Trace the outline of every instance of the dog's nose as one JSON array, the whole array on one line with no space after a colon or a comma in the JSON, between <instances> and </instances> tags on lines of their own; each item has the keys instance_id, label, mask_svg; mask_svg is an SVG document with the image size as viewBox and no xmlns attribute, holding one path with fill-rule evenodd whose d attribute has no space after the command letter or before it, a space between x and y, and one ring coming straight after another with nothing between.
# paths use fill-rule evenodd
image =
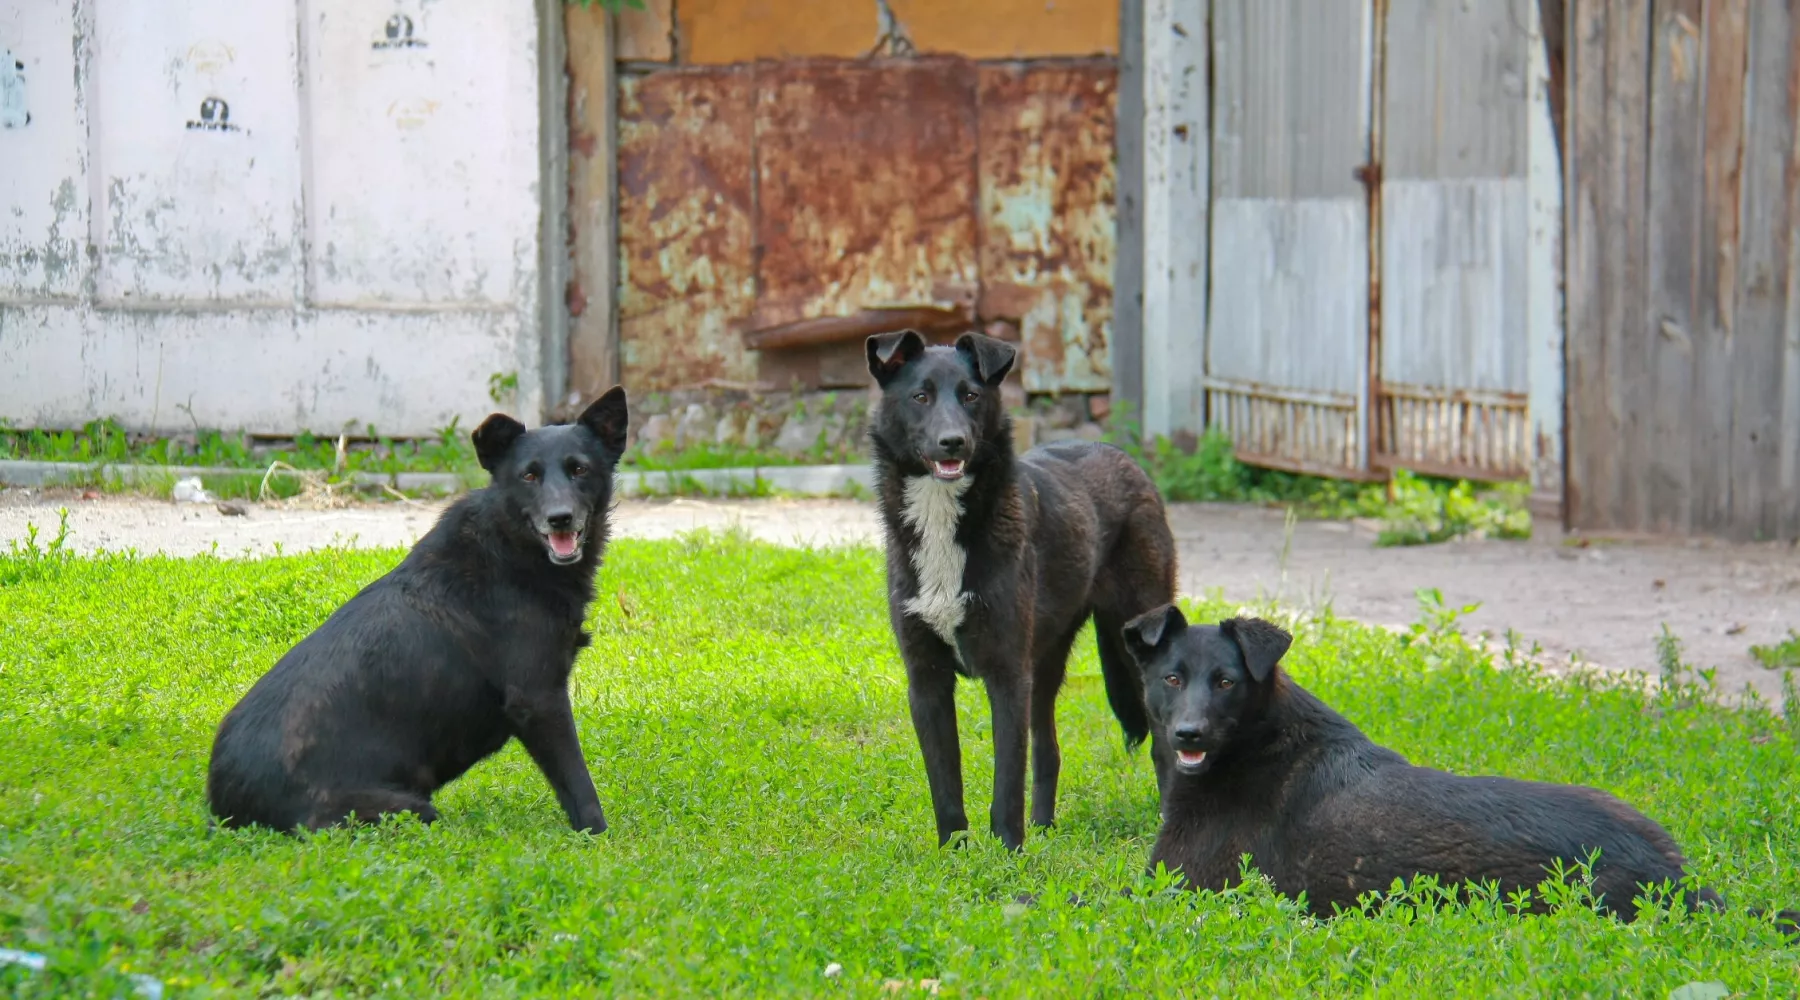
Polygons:
<instances>
[{"instance_id":1,"label":"dog's nose","mask_svg":"<svg viewBox=\"0 0 1800 1000\"><path fill-rule=\"evenodd\" d=\"M960 454L966 444L966 438L961 435L946 435L939 438L938 444L943 450L952 455Z\"/></svg>"},{"instance_id":2,"label":"dog's nose","mask_svg":"<svg viewBox=\"0 0 1800 1000\"><path fill-rule=\"evenodd\" d=\"M1173 735L1178 742L1196 742L1203 736L1203 729L1197 725L1186 725L1176 729Z\"/></svg>"},{"instance_id":3,"label":"dog's nose","mask_svg":"<svg viewBox=\"0 0 1800 1000\"><path fill-rule=\"evenodd\" d=\"M571 530L574 526L574 515L569 512L556 512L548 515L546 519L551 531L564 532Z\"/></svg>"}]
</instances>

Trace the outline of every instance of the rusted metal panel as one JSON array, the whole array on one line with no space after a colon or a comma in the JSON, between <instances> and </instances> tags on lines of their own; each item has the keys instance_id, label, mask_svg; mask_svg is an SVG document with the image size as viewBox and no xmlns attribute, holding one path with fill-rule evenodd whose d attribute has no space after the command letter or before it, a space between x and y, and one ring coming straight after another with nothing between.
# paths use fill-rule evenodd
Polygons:
<instances>
[{"instance_id":1,"label":"rusted metal panel","mask_svg":"<svg viewBox=\"0 0 1800 1000\"><path fill-rule=\"evenodd\" d=\"M154 0L100 0L94 10L93 170L98 176L95 211L99 222L97 288L103 301L118 306L143 302L274 305L292 302L297 266L295 239L300 200L300 162L294 151L300 113L295 86L298 36L293 5L235 3L230 0L206 0L171 8Z\"/></svg>"},{"instance_id":2,"label":"rusted metal panel","mask_svg":"<svg viewBox=\"0 0 1800 1000\"><path fill-rule=\"evenodd\" d=\"M681 0L674 13L678 21L679 61L690 65L723 64L810 57L857 58L871 53L881 32L877 0L834 0L822 3L793 3L782 0Z\"/></svg>"},{"instance_id":3,"label":"rusted metal panel","mask_svg":"<svg viewBox=\"0 0 1800 1000\"><path fill-rule=\"evenodd\" d=\"M670 62L674 57L674 13L673 0L644 0L641 8L624 8L614 13L612 23L616 31L616 58L620 61Z\"/></svg>"},{"instance_id":4,"label":"rusted metal panel","mask_svg":"<svg viewBox=\"0 0 1800 1000\"><path fill-rule=\"evenodd\" d=\"M920 52L955 54L978 59L1024 59L1051 56L1083 56L1118 53L1119 0L983 0L975 4L964 0L887 0L893 13ZM873 8L876 0L865 0Z\"/></svg>"},{"instance_id":5,"label":"rusted metal panel","mask_svg":"<svg viewBox=\"0 0 1800 1000\"><path fill-rule=\"evenodd\" d=\"M752 326L767 327L813 317L853 314L865 308L903 305L947 308L968 304L977 281L975 66L963 60L924 59L873 63L795 63L759 66L756 104L758 293Z\"/></svg>"},{"instance_id":6,"label":"rusted metal panel","mask_svg":"<svg viewBox=\"0 0 1800 1000\"><path fill-rule=\"evenodd\" d=\"M748 380L755 368L732 321L750 315L756 303L752 214L755 79L750 67L707 67L624 77L619 84L619 199L620 333L623 381L637 388L659 389L716 379Z\"/></svg>"},{"instance_id":7,"label":"rusted metal panel","mask_svg":"<svg viewBox=\"0 0 1800 1000\"><path fill-rule=\"evenodd\" d=\"M85 67L77 68L80 49L72 2L9 4L9 10L0 14L0 75L7 77L0 89L0 198L8 214L0 229L0 300L67 299L79 296L88 266L85 250L89 237L88 131L86 94L76 85Z\"/></svg>"},{"instance_id":8,"label":"rusted metal panel","mask_svg":"<svg viewBox=\"0 0 1800 1000\"><path fill-rule=\"evenodd\" d=\"M1209 424L1229 432L1245 455L1293 466L1353 473L1367 468L1369 232L1365 194L1355 176L1369 153L1372 13L1368 2L1320 4L1301 0L1220 0L1213 5L1214 106L1207 379Z\"/></svg>"},{"instance_id":9,"label":"rusted metal panel","mask_svg":"<svg viewBox=\"0 0 1800 1000\"><path fill-rule=\"evenodd\" d=\"M1024 343L1023 386L1031 392L1106 391L1112 382L1108 348L1112 310L1112 272L1115 248L1113 147L1117 68L1109 62L1080 64L983 66L979 75L982 317L1017 322Z\"/></svg>"}]
</instances>

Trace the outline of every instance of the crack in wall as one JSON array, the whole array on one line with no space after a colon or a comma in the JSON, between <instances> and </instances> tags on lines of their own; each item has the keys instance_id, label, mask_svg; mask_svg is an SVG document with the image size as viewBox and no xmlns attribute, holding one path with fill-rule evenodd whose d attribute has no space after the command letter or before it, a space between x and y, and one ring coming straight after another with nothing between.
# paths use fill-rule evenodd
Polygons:
<instances>
[{"instance_id":1,"label":"crack in wall","mask_svg":"<svg viewBox=\"0 0 1800 1000\"><path fill-rule=\"evenodd\" d=\"M908 57L917 55L917 49L904 25L894 12L888 0L875 0L878 18L878 33L874 47L869 54L870 59L879 56Z\"/></svg>"}]
</instances>

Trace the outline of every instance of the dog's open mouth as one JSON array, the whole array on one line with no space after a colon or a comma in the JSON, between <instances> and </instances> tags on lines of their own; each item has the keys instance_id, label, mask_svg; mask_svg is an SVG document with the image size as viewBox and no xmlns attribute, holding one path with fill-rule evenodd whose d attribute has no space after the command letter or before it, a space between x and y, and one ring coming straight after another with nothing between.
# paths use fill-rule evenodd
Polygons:
<instances>
[{"instance_id":1,"label":"dog's open mouth","mask_svg":"<svg viewBox=\"0 0 1800 1000\"><path fill-rule=\"evenodd\" d=\"M936 479L944 481L954 481L963 477L965 464L963 460L928 460L927 463Z\"/></svg>"},{"instance_id":2,"label":"dog's open mouth","mask_svg":"<svg viewBox=\"0 0 1800 1000\"><path fill-rule=\"evenodd\" d=\"M562 565L578 562L582 556L581 545L582 537L580 532L547 532L544 537L552 562Z\"/></svg>"},{"instance_id":3,"label":"dog's open mouth","mask_svg":"<svg viewBox=\"0 0 1800 1000\"><path fill-rule=\"evenodd\" d=\"M1204 764L1207 754L1203 751L1177 749L1176 754L1177 764L1184 770L1192 770L1200 767Z\"/></svg>"}]
</instances>

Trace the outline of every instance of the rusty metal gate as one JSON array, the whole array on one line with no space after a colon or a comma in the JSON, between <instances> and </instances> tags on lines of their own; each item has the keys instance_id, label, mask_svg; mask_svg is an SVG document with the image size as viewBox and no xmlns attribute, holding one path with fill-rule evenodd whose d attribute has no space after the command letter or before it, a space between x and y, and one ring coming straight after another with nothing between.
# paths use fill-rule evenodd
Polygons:
<instances>
[{"instance_id":1,"label":"rusty metal gate","mask_svg":"<svg viewBox=\"0 0 1800 1000\"><path fill-rule=\"evenodd\" d=\"M1205 423L1230 433L1243 460L1263 466L1352 478L1373 477L1393 468L1493 480L1527 476L1534 449L1528 412L1530 206L1526 172L1533 0L1362 0L1212 0L1209 55L1213 66L1205 399Z\"/></svg>"}]
</instances>

